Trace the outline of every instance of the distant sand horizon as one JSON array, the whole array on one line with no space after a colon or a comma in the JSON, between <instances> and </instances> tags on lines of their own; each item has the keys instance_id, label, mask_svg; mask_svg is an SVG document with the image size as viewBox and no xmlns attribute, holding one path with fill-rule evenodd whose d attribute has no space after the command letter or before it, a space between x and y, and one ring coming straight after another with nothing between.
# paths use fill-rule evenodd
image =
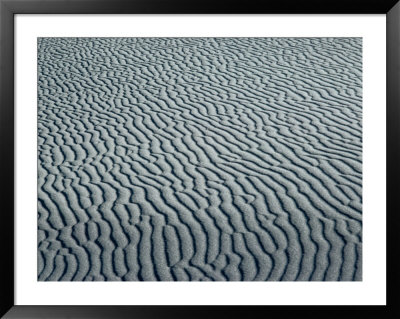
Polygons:
<instances>
[{"instance_id":1,"label":"distant sand horizon","mask_svg":"<svg viewBox=\"0 0 400 319\"><path fill-rule=\"evenodd\" d=\"M362 38L38 38L38 281L362 281Z\"/></svg>"}]
</instances>

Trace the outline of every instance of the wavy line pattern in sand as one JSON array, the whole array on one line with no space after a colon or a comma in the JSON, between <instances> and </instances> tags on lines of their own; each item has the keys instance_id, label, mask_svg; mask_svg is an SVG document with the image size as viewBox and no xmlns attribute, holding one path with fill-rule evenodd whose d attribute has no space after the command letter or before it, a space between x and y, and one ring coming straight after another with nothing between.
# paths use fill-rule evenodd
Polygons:
<instances>
[{"instance_id":1,"label":"wavy line pattern in sand","mask_svg":"<svg viewBox=\"0 0 400 319\"><path fill-rule=\"evenodd\" d=\"M345 281L361 280L362 218L362 40L358 38L39 38L38 47L38 279L42 281Z\"/></svg>"}]
</instances>

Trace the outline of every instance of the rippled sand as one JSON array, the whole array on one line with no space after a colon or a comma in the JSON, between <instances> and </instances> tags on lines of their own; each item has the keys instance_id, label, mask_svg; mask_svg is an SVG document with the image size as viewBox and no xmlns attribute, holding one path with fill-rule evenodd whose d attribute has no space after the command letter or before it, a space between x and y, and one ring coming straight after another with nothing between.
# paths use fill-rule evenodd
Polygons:
<instances>
[{"instance_id":1,"label":"rippled sand","mask_svg":"<svg viewBox=\"0 0 400 319\"><path fill-rule=\"evenodd\" d=\"M38 47L38 279L42 281L293 281L343 281L362 280L362 38L39 38Z\"/></svg>"}]
</instances>

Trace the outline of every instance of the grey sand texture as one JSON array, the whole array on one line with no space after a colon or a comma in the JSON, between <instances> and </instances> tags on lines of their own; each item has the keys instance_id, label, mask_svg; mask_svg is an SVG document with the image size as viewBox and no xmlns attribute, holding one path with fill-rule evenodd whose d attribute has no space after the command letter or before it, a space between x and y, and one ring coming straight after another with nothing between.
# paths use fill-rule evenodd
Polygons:
<instances>
[{"instance_id":1,"label":"grey sand texture","mask_svg":"<svg viewBox=\"0 0 400 319\"><path fill-rule=\"evenodd\" d=\"M362 38L38 38L38 281L362 281Z\"/></svg>"}]
</instances>

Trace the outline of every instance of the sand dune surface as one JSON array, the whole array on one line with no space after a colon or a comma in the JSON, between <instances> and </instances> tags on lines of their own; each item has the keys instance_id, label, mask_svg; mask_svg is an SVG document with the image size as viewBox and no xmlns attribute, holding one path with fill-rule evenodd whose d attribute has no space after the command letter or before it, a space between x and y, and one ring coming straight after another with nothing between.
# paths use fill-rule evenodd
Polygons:
<instances>
[{"instance_id":1,"label":"sand dune surface","mask_svg":"<svg viewBox=\"0 0 400 319\"><path fill-rule=\"evenodd\" d=\"M362 275L362 38L38 38L38 281L360 281Z\"/></svg>"}]
</instances>

